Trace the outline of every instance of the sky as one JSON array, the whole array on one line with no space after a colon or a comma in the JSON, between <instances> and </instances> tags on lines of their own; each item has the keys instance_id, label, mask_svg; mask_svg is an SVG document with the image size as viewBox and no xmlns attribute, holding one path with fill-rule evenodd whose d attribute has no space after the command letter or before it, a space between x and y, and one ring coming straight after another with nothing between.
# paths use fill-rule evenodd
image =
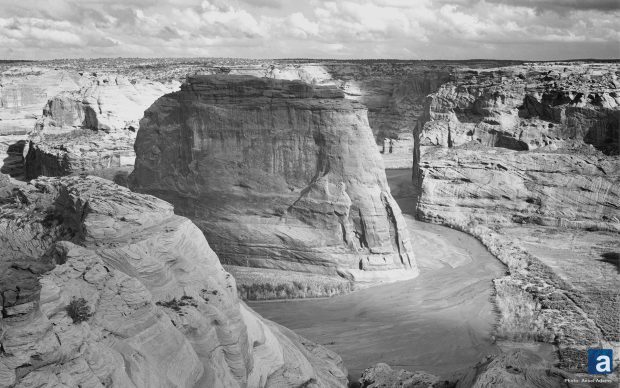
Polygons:
<instances>
[{"instance_id":1,"label":"sky","mask_svg":"<svg viewBox=\"0 0 620 388\"><path fill-rule=\"evenodd\" d=\"M292 0L45 0L0 0L0 59L31 59L129 57L232 57L255 58L371 58L415 59L509 59L542 60L588 58L620 58L620 0Z\"/></svg>"}]
</instances>

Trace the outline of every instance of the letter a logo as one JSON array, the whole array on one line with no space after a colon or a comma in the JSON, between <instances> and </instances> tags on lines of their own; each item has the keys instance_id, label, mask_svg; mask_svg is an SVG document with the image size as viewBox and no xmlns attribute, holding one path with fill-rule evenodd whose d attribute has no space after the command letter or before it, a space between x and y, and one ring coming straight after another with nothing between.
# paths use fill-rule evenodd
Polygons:
<instances>
[{"instance_id":1,"label":"letter a logo","mask_svg":"<svg viewBox=\"0 0 620 388\"><path fill-rule=\"evenodd\" d=\"M588 349L588 374L610 374L613 369L613 349Z\"/></svg>"}]
</instances>

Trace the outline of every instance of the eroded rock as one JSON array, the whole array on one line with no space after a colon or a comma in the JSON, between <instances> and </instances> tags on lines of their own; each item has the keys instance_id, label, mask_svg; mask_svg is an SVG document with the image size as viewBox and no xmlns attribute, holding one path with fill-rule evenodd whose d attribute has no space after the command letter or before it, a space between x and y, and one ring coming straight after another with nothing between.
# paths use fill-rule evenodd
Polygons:
<instances>
[{"instance_id":1,"label":"eroded rock","mask_svg":"<svg viewBox=\"0 0 620 388\"><path fill-rule=\"evenodd\" d=\"M138 122L146 108L162 95L178 89L179 83L175 81L163 83L141 79L135 80L119 75L100 75L94 76L83 75L81 81L82 87L77 91L64 91L49 99L43 110L43 117L38 121L36 130L30 135L30 145L25 158L25 178L31 179L41 176L62 176L82 172L96 173L106 171L103 175L113 177L119 172L129 173L135 161L133 145L139 126Z\"/></svg>"},{"instance_id":2,"label":"eroded rock","mask_svg":"<svg viewBox=\"0 0 620 388\"><path fill-rule=\"evenodd\" d=\"M100 178L65 177L61 178L42 178L4 193L0 218L0 282L2 299L0 385L22 387L43 385L141 387L218 387L313 386L340 387L346 385L346 373L338 356L274 323L263 319L238 300L234 279L224 270L199 229L186 218L174 215L171 205L154 197L136 194ZM67 306L73 299L83 299L91 311L85 322L74 322L67 312Z\"/></svg>"},{"instance_id":3,"label":"eroded rock","mask_svg":"<svg viewBox=\"0 0 620 388\"><path fill-rule=\"evenodd\" d=\"M380 156L376 150L364 107L347 99L338 88L313 86L300 82L230 75L190 77L179 92L162 97L145 114L136 142L136 167L131 177L132 187L139 191L150 193L174 203L176 211L191 218L203 231L224 264L327 274L362 281L372 281L415 277L418 272L400 210L390 194Z\"/></svg>"}]
</instances>

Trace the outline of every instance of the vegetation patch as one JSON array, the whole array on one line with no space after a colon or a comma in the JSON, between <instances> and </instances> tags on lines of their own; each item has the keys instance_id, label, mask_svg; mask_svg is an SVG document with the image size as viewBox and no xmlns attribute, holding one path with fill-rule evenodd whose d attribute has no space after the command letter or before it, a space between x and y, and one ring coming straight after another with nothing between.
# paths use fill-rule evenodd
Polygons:
<instances>
[{"instance_id":1,"label":"vegetation patch","mask_svg":"<svg viewBox=\"0 0 620 388\"><path fill-rule=\"evenodd\" d=\"M76 298L74 297L69 303L66 309L67 313L72 319L74 323L78 323L86 321L92 316L91 310L89 306L87 301L83 298Z\"/></svg>"}]
</instances>

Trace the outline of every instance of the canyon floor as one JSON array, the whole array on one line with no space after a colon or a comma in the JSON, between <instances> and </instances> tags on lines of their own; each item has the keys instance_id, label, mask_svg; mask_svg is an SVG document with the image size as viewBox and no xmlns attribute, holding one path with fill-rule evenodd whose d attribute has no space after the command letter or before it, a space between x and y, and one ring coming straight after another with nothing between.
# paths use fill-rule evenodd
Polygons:
<instances>
[{"instance_id":1,"label":"canyon floor","mask_svg":"<svg viewBox=\"0 0 620 388\"><path fill-rule=\"evenodd\" d=\"M388 180L394 196L405 215L421 273L416 279L366 289L351 294L322 299L249 303L258 313L287 327L299 334L326 346L341 355L351 376L356 379L367 366L382 361L394 367L412 370L424 370L446 379L474 365L486 355L500 352L491 335L495 319L491 299L492 279L504 275L504 266L475 239L467 234L445 227L416 221L413 217L414 210L411 183L411 169L387 170Z\"/></svg>"}]
</instances>

